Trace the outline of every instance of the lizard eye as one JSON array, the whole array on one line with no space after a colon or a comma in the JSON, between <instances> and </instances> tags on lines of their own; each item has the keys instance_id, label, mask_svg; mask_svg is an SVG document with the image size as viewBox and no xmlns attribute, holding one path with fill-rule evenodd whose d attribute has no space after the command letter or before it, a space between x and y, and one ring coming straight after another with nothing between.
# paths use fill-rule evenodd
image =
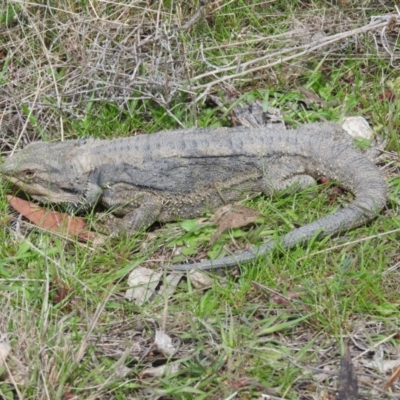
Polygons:
<instances>
[{"instance_id":1,"label":"lizard eye","mask_svg":"<svg viewBox=\"0 0 400 400\"><path fill-rule=\"evenodd\" d=\"M33 178L35 176L35 172L31 170L26 170L24 173L25 178L29 180Z\"/></svg>"}]
</instances>

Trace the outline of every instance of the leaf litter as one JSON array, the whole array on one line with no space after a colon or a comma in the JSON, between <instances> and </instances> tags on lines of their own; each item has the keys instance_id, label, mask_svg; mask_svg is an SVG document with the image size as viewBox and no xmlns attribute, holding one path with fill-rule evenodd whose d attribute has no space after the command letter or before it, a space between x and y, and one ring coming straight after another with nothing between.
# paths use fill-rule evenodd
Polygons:
<instances>
[{"instance_id":1,"label":"leaf litter","mask_svg":"<svg viewBox=\"0 0 400 400\"><path fill-rule=\"evenodd\" d=\"M216 210L213 217L213 221L217 224L218 228L217 230L210 240L210 244L215 243L219 238L223 232L229 229L240 228L254 223L258 220L263 217L263 215L249 207L237 204L230 204L219 208Z\"/></svg>"},{"instance_id":2,"label":"leaf litter","mask_svg":"<svg viewBox=\"0 0 400 400\"><path fill-rule=\"evenodd\" d=\"M12 207L35 225L44 230L78 237L80 240L84 241L95 240L97 235L90 231L84 219L67 214L58 212L53 210L47 210L41 207L36 204L20 198L8 195L7 196L7 200Z\"/></svg>"}]
</instances>

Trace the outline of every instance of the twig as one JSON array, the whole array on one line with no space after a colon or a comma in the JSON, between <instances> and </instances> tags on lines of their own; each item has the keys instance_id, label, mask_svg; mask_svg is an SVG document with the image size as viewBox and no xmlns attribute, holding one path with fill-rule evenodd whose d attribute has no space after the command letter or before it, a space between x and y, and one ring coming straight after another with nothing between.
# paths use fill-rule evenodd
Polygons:
<instances>
[{"instance_id":1,"label":"twig","mask_svg":"<svg viewBox=\"0 0 400 400\"><path fill-rule=\"evenodd\" d=\"M234 74L221 77L211 82L191 87L192 90L196 90L204 88L208 88L224 81L237 78L284 63L293 59L298 58L309 53L348 37L363 33L386 26L387 21L382 22L376 21L365 26L346 32L332 35L318 41L309 44L305 44L297 47L286 49L246 62L241 65L242 71ZM232 66L230 67L224 67L214 71L207 72L192 78L191 83L207 77L234 70L238 67ZM246 70L247 67L265 60L272 58L273 57L278 57L278 59L267 64L258 66ZM282 58L282 54L296 51L295 54ZM303 49L303 51L298 52L299 49Z\"/></svg>"}]
</instances>

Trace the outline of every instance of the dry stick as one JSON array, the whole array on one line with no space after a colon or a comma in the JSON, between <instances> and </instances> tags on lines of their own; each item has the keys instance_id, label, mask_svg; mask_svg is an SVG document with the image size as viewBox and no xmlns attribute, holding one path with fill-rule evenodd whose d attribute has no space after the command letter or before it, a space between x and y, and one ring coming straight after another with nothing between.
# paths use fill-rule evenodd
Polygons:
<instances>
[{"instance_id":1,"label":"dry stick","mask_svg":"<svg viewBox=\"0 0 400 400\"><path fill-rule=\"evenodd\" d=\"M79 364L83 357L86 351L90 336L98 321L105 307L107 302L113 294L113 290L112 289L97 307L94 315L91 320L86 333L82 340L80 345L74 356L74 363Z\"/></svg>"},{"instance_id":2,"label":"dry stick","mask_svg":"<svg viewBox=\"0 0 400 400\"><path fill-rule=\"evenodd\" d=\"M302 34L309 34L310 32L304 28L302 29L293 30L286 32L266 37L260 37L252 39L248 39L242 42L238 41L224 44L222 42L221 45L208 47L204 50L208 51L220 49L225 48L234 47L252 44L256 43L265 42L265 40L271 41L277 39L298 37Z\"/></svg>"},{"instance_id":3,"label":"dry stick","mask_svg":"<svg viewBox=\"0 0 400 400\"><path fill-rule=\"evenodd\" d=\"M221 2L215 2L214 6L216 6L216 8L214 8L214 12L216 12L223 8L223 7L227 7L229 4L234 3L237 1L235 0L231 0L227 2L225 1L223 2L219 1ZM218 4L219 3L219 6Z\"/></svg>"},{"instance_id":4,"label":"dry stick","mask_svg":"<svg viewBox=\"0 0 400 400\"><path fill-rule=\"evenodd\" d=\"M3 358L0 353L0 360L3 364L7 372L9 378L13 386L13 388L16 392L18 394L18 398L20 399L24 399L24 398L18 387L19 384L20 383L15 380L12 372L8 364L4 358Z\"/></svg>"},{"instance_id":5,"label":"dry stick","mask_svg":"<svg viewBox=\"0 0 400 400\"><path fill-rule=\"evenodd\" d=\"M372 30L385 27L387 23L386 21L383 22L371 23L366 26L349 31L345 33L335 34L315 43L308 44L297 47L279 51L242 64L241 67L243 68L274 56L281 56L282 54L301 49L306 49L303 51L277 60L265 65L259 66L231 75L224 76L209 83L195 86L190 89L194 90L204 88L209 88L224 81L236 78L286 62L326 46L346 37L352 36ZM220 73L234 70L238 67L234 66L235 67L229 67L221 68L216 71L207 72L192 78L192 82L210 76L214 76Z\"/></svg>"},{"instance_id":6,"label":"dry stick","mask_svg":"<svg viewBox=\"0 0 400 400\"><path fill-rule=\"evenodd\" d=\"M283 50L270 54L255 60L250 60L247 62L242 64L242 67L246 67L251 65L261 60L265 60L273 56L277 56L300 49L305 49L308 51L313 51L328 44L330 44L350 36L353 36L370 30L375 29L386 26L388 21L379 22L377 21L369 24L360 28L357 28L347 32L335 34L314 42L296 47ZM270 39L268 36L266 39ZM301 56L304 53L300 53Z\"/></svg>"},{"instance_id":7,"label":"dry stick","mask_svg":"<svg viewBox=\"0 0 400 400\"><path fill-rule=\"evenodd\" d=\"M99 19L100 19L93 4L91 0L89 0L89 3L93 11L93 12L98 20Z\"/></svg>"},{"instance_id":8,"label":"dry stick","mask_svg":"<svg viewBox=\"0 0 400 400\"><path fill-rule=\"evenodd\" d=\"M386 15L375 17L371 17L373 21L379 20L379 19L387 21L387 25L383 27L383 28L380 34L380 38L381 44L384 49L390 56L390 65L394 67L393 63L395 54L390 48L390 45L387 38L386 31L387 33L387 28L392 18L393 18L397 19L392 15L388 14L390 15ZM375 36L374 37L375 47L376 47L378 52L378 42ZM400 12L398 7L396 5L396 9L400 17Z\"/></svg>"},{"instance_id":9,"label":"dry stick","mask_svg":"<svg viewBox=\"0 0 400 400\"><path fill-rule=\"evenodd\" d=\"M235 392L228 397L223 400L232 400L237 396L238 392L237 391Z\"/></svg>"},{"instance_id":10,"label":"dry stick","mask_svg":"<svg viewBox=\"0 0 400 400\"><path fill-rule=\"evenodd\" d=\"M43 303L41 309L41 315L42 329L41 333L44 337L47 334L49 326L49 316L50 310L51 308L49 303L50 291L50 280L49 263L46 257L46 268L45 277L46 275L45 284L45 293L43 297Z\"/></svg>"},{"instance_id":11,"label":"dry stick","mask_svg":"<svg viewBox=\"0 0 400 400\"><path fill-rule=\"evenodd\" d=\"M354 357L353 360L354 361L362 357L366 354L375 349L379 346L387 342L398 335L398 332L396 332L390 335L378 342L374 344L369 348L361 353Z\"/></svg>"}]
</instances>

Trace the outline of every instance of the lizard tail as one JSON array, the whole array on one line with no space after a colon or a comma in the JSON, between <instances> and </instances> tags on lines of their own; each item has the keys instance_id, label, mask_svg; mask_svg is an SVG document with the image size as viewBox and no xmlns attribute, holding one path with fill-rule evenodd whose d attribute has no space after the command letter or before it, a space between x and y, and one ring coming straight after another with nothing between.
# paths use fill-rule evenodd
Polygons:
<instances>
[{"instance_id":1,"label":"lizard tail","mask_svg":"<svg viewBox=\"0 0 400 400\"><path fill-rule=\"evenodd\" d=\"M214 260L209 260L202 262L186 264L172 265L168 266L168 269L176 271L188 271L194 269L203 270L207 270L232 267L241 263L250 262L261 256L268 254L276 248L280 246L285 249L289 249L307 242L316 236L323 237L329 235L333 235L345 231L360 225L373 218L379 213L386 203L387 198L386 193L386 185L383 179L378 173L368 182L368 186L360 185L353 190L355 197L354 201L347 206L331 214L289 232L281 238L277 240L271 240L251 250L249 250Z\"/></svg>"}]
</instances>

